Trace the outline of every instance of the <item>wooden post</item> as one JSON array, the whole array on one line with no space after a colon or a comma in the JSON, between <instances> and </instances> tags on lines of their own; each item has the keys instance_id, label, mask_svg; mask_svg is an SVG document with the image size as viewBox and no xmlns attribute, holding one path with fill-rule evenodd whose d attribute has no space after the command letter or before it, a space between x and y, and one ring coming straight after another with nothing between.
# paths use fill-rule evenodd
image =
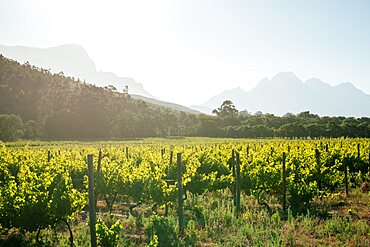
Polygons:
<instances>
[{"instance_id":1,"label":"wooden post","mask_svg":"<svg viewBox=\"0 0 370 247\"><path fill-rule=\"evenodd\" d=\"M232 174L233 177L235 181L232 186L233 199L233 203L235 207L237 203L236 202L236 178L235 161L235 150L232 150L231 164Z\"/></svg>"},{"instance_id":2,"label":"wooden post","mask_svg":"<svg viewBox=\"0 0 370 247\"><path fill-rule=\"evenodd\" d=\"M88 182L89 202L89 211L90 225L91 245L93 247L97 247L96 231L95 227L96 221L95 204L94 193L94 174L93 159L93 155L89 153L88 158Z\"/></svg>"},{"instance_id":3,"label":"wooden post","mask_svg":"<svg viewBox=\"0 0 370 247\"><path fill-rule=\"evenodd\" d=\"M249 153L249 144L246 149L246 156L248 159Z\"/></svg>"},{"instance_id":4,"label":"wooden post","mask_svg":"<svg viewBox=\"0 0 370 247\"><path fill-rule=\"evenodd\" d=\"M170 165L172 165L173 159L173 152L171 149L170 153L170 157L169 161Z\"/></svg>"},{"instance_id":5,"label":"wooden post","mask_svg":"<svg viewBox=\"0 0 370 247\"><path fill-rule=\"evenodd\" d=\"M164 157L165 149L161 149L161 162L163 165L164 161Z\"/></svg>"},{"instance_id":6,"label":"wooden post","mask_svg":"<svg viewBox=\"0 0 370 247\"><path fill-rule=\"evenodd\" d=\"M101 167L102 153L101 149L99 149L98 160L97 168L97 172L101 172Z\"/></svg>"},{"instance_id":7,"label":"wooden post","mask_svg":"<svg viewBox=\"0 0 370 247\"><path fill-rule=\"evenodd\" d=\"M126 159L130 158L129 157L129 153L127 152L129 152L128 147L125 148L126 154Z\"/></svg>"},{"instance_id":8,"label":"wooden post","mask_svg":"<svg viewBox=\"0 0 370 247\"><path fill-rule=\"evenodd\" d=\"M170 151L169 164L167 170L167 179L169 176L170 167L172 166L173 158L173 152L171 149ZM168 214L169 206L167 202L165 205L165 216L169 215Z\"/></svg>"},{"instance_id":9,"label":"wooden post","mask_svg":"<svg viewBox=\"0 0 370 247\"><path fill-rule=\"evenodd\" d=\"M177 153L177 170L178 188L178 206L177 210L179 223L179 233L182 235L184 232L185 225L183 209L183 196L182 177L182 166L181 153Z\"/></svg>"},{"instance_id":10,"label":"wooden post","mask_svg":"<svg viewBox=\"0 0 370 247\"><path fill-rule=\"evenodd\" d=\"M345 178L345 187L346 195L347 197L349 193L348 192L348 182L347 167L347 159L345 158L343 158L344 173L345 177L344 180Z\"/></svg>"},{"instance_id":11,"label":"wooden post","mask_svg":"<svg viewBox=\"0 0 370 247\"><path fill-rule=\"evenodd\" d=\"M239 217L240 213L240 193L241 195L240 186L240 159L238 151L236 154L236 214L237 218Z\"/></svg>"},{"instance_id":12,"label":"wooden post","mask_svg":"<svg viewBox=\"0 0 370 247\"><path fill-rule=\"evenodd\" d=\"M359 160L360 158L360 145L358 142L357 147L357 156Z\"/></svg>"},{"instance_id":13,"label":"wooden post","mask_svg":"<svg viewBox=\"0 0 370 247\"><path fill-rule=\"evenodd\" d=\"M286 156L285 152L283 152L282 157L282 174L283 182L282 180L283 184L283 202L282 200L283 206L283 211L286 212L286 169L285 162Z\"/></svg>"},{"instance_id":14,"label":"wooden post","mask_svg":"<svg viewBox=\"0 0 370 247\"><path fill-rule=\"evenodd\" d=\"M47 157L47 161L50 162L51 158L51 154L50 150L48 150Z\"/></svg>"},{"instance_id":15,"label":"wooden post","mask_svg":"<svg viewBox=\"0 0 370 247\"><path fill-rule=\"evenodd\" d=\"M97 176L101 171L101 166L102 152L100 148L99 150L98 158L97 171ZM97 207L98 194L99 193L95 192L95 207Z\"/></svg>"},{"instance_id":16,"label":"wooden post","mask_svg":"<svg viewBox=\"0 0 370 247\"><path fill-rule=\"evenodd\" d=\"M319 190L321 191L322 190L321 181L321 166L320 151L317 149L315 149L315 156L317 164L318 168L317 166L318 174L318 179L317 181Z\"/></svg>"},{"instance_id":17,"label":"wooden post","mask_svg":"<svg viewBox=\"0 0 370 247\"><path fill-rule=\"evenodd\" d=\"M330 151L329 150L329 146L327 142L326 144L326 152Z\"/></svg>"}]
</instances>

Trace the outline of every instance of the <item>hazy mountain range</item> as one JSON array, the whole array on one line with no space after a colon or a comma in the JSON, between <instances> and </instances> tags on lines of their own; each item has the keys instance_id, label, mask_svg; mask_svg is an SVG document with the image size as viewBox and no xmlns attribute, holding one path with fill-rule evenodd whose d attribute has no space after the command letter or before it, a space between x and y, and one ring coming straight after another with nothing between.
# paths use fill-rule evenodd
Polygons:
<instances>
[{"instance_id":1,"label":"hazy mountain range","mask_svg":"<svg viewBox=\"0 0 370 247\"><path fill-rule=\"evenodd\" d=\"M200 106L194 106L195 109L212 112L210 111L220 106L224 100L228 99L232 101L239 110L246 110L250 112L262 111L264 113L272 113L278 115L283 115L288 112L293 113L298 113L303 111L307 111L324 116L354 116L358 117L365 116L370 116L370 96L358 89L352 84L348 82L340 84L336 86L332 86L318 79L311 79L303 82L293 72L281 72L270 80L266 79L261 80L255 88L248 92L245 91L239 87L231 90L225 91L221 94L213 97Z\"/></svg>"},{"instance_id":2,"label":"hazy mountain range","mask_svg":"<svg viewBox=\"0 0 370 247\"><path fill-rule=\"evenodd\" d=\"M278 74L270 80L266 79L261 80L255 88L248 92L244 91L240 87L225 91L219 95L214 96L201 105L194 105L189 108L184 106L168 102L164 102L157 99L144 89L143 85L128 77L119 77L115 74L111 72L107 72L97 71L94 62L83 47L76 45L66 45L44 49L19 46L8 46L0 45L0 53L21 63L28 61L30 64L50 70L55 73L62 71L66 75L100 86L114 85L121 93L125 85L128 85L130 94L134 97L156 104L191 113L202 113L211 114L212 110L220 106L224 100L230 99L239 110L246 110L253 113L257 111L279 115L283 115L288 112L293 113L298 113L307 110L315 114L333 116L370 116L370 96L358 89L348 82L340 84L336 86L332 86L318 79L311 79L303 82L293 72L282 72Z\"/></svg>"}]
</instances>

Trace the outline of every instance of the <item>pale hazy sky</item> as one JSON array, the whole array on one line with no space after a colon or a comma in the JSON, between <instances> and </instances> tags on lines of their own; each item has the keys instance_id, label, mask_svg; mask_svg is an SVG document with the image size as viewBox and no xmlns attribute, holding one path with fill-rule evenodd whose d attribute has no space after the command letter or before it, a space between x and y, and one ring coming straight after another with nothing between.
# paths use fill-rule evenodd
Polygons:
<instances>
[{"instance_id":1,"label":"pale hazy sky","mask_svg":"<svg viewBox=\"0 0 370 247\"><path fill-rule=\"evenodd\" d=\"M65 0L61 1L45 0L0 0L0 43L7 45L22 45L43 48L65 44L78 44L84 47L95 62L98 70L114 72L120 76L132 77L143 85L148 92L161 99L187 105L202 103L212 96L225 90L239 86L246 90L253 88L260 79L272 76L281 71L292 71L300 78L304 80L316 77L333 85L349 81L370 95L370 1L314 0L274 0L266 1L222 0L134 1L91 1Z\"/></svg>"}]
</instances>

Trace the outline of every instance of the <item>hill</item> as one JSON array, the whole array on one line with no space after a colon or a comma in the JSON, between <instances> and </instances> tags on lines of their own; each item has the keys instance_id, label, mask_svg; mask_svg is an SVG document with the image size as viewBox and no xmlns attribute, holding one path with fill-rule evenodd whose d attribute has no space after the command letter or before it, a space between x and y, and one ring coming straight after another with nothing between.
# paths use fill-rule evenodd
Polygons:
<instances>
[{"instance_id":1,"label":"hill","mask_svg":"<svg viewBox=\"0 0 370 247\"><path fill-rule=\"evenodd\" d=\"M130 96L136 99L138 99L157 105L173 109L173 110L182 111L188 113L197 114L201 114L203 113L194 109L177 104L169 102L161 101L153 98L149 98L144 96L132 94L130 94Z\"/></svg>"},{"instance_id":2,"label":"hill","mask_svg":"<svg viewBox=\"0 0 370 247\"><path fill-rule=\"evenodd\" d=\"M98 87L63 75L63 73L53 74L48 70L37 67L28 63L22 64L0 55L0 114L19 116L20 121L24 123L25 138L36 138L36 137L57 139L100 138L113 138L158 136L177 135L190 135L196 130L192 127L198 125L198 119L193 115L152 104L123 93L119 93L110 87Z\"/></svg>"},{"instance_id":3,"label":"hill","mask_svg":"<svg viewBox=\"0 0 370 247\"><path fill-rule=\"evenodd\" d=\"M142 84L136 82L133 78L125 77L118 77L115 73L109 72L97 71L94 61L89 56L87 51L82 47L78 45L64 45L45 49L20 46L10 46L0 45L0 54L15 60L21 63L29 62L29 63L38 67L48 69L53 73L58 73L62 71L64 75L68 76L97 85L99 87L113 86L119 92L123 92L124 87L127 85L130 93L134 98L138 98L144 101L171 108L177 110L195 114L200 114L200 112L196 110L180 105L159 100L145 90Z\"/></svg>"},{"instance_id":4,"label":"hill","mask_svg":"<svg viewBox=\"0 0 370 247\"><path fill-rule=\"evenodd\" d=\"M78 45L71 45L73 44L47 48L46 49L21 46L10 46L0 45L0 53L21 63L29 62L29 63L38 67L48 69L53 73L58 73L62 71L64 75L80 79L82 81L86 81L101 87L111 85L115 87L119 92L123 91L125 85L128 85L130 93L137 94L144 96L153 98L154 97L144 89L143 85L128 77L119 77L115 74L111 72L97 71L94 61L89 56L87 51L82 47Z\"/></svg>"}]
</instances>

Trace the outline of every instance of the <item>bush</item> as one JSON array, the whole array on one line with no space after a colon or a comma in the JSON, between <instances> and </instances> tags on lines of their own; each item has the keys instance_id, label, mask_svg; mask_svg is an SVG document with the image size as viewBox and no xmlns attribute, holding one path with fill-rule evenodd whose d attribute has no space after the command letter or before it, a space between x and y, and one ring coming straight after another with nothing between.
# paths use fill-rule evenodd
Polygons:
<instances>
[{"instance_id":1,"label":"bush","mask_svg":"<svg viewBox=\"0 0 370 247\"><path fill-rule=\"evenodd\" d=\"M113 247L117 246L120 234L121 229L122 231L122 226L119 220L117 220L109 229L108 227L103 220L98 220L98 221L96 225L96 230L100 246L105 247Z\"/></svg>"},{"instance_id":2,"label":"bush","mask_svg":"<svg viewBox=\"0 0 370 247\"><path fill-rule=\"evenodd\" d=\"M177 237L176 235L175 222L167 218L154 215L150 219L148 226L146 228L146 233L148 237L149 240L155 239L156 235L158 239L158 246L175 246L176 244Z\"/></svg>"}]
</instances>

